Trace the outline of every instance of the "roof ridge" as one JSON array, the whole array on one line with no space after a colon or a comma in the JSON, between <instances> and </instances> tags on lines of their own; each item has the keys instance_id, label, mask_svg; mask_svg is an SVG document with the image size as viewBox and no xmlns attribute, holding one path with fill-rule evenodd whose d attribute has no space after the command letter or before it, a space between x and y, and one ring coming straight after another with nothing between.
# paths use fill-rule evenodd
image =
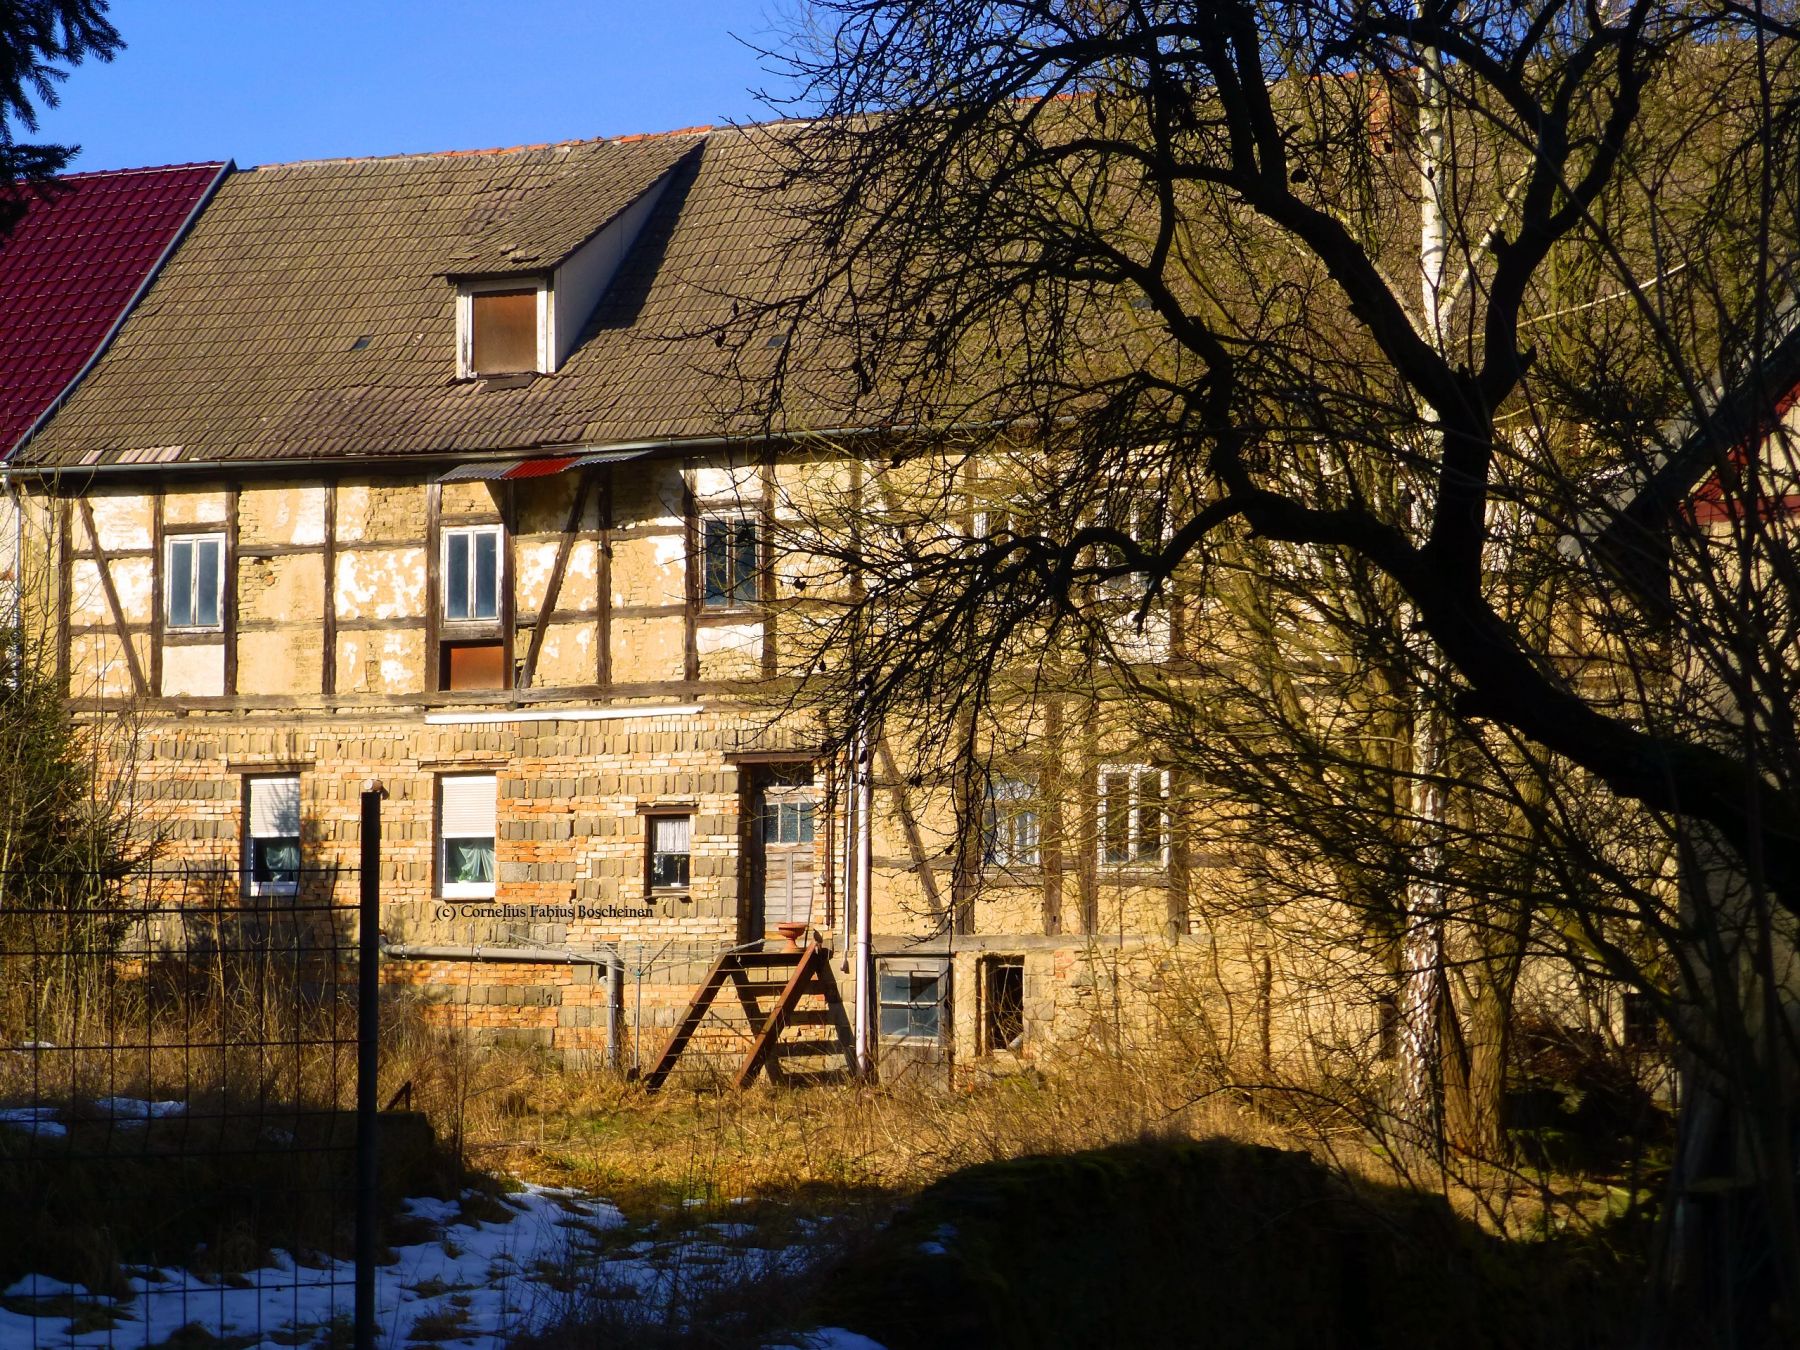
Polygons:
<instances>
[{"instance_id":1,"label":"roof ridge","mask_svg":"<svg viewBox=\"0 0 1800 1350\"><path fill-rule=\"evenodd\" d=\"M382 155L325 157L314 159L275 162L250 167L249 172L310 168L335 165L413 160L439 160L491 155L504 155L589 146L633 144L652 140L710 134L720 129L710 125L698 125L666 131L570 139L494 147L404 152Z\"/></svg>"},{"instance_id":2,"label":"roof ridge","mask_svg":"<svg viewBox=\"0 0 1800 1350\"><path fill-rule=\"evenodd\" d=\"M79 171L54 175L50 181L59 183L74 180L168 173L202 169L214 171L224 168L228 161L223 159L214 161L202 161L175 163L160 165ZM30 187L39 185L36 180L14 179L14 185L18 187Z\"/></svg>"}]
</instances>

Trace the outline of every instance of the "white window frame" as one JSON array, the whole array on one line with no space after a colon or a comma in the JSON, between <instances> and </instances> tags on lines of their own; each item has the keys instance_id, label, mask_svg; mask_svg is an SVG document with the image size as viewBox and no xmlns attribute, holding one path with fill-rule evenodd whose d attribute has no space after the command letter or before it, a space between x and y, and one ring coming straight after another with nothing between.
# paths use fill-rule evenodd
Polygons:
<instances>
[{"instance_id":1,"label":"white window frame","mask_svg":"<svg viewBox=\"0 0 1800 1350\"><path fill-rule=\"evenodd\" d=\"M300 795L301 780L298 773L246 774L243 781L243 809L242 864L246 894L257 896L292 896L298 892L298 877L293 881L259 881L255 878L254 853L256 840L265 838L294 839L297 847L303 847L303 802ZM258 831L255 807L258 783L291 783L293 787L294 828L292 833L262 833Z\"/></svg>"},{"instance_id":2,"label":"white window frame","mask_svg":"<svg viewBox=\"0 0 1800 1350\"><path fill-rule=\"evenodd\" d=\"M1118 871L1167 866L1172 833L1172 818L1169 771L1140 763L1112 763L1100 765L1096 775L1097 835L1096 851L1100 866ZM1122 860L1111 860L1107 855L1109 813L1112 808L1106 789L1107 778L1122 775L1129 775L1127 810L1128 814L1126 838L1128 857ZM1159 846L1154 857L1140 854L1141 833L1139 784L1142 777L1155 775L1160 782L1161 825Z\"/></svg>"},{"instance_id":3,"label":"white window frame","mask_svg":"<svg viewBox=\"0 0 1800 1350\"><path fill-rule=\"evenodd\" d=\"M679 810L649 811L645 816L645 882L647 891L657 894L674 894L685 893L691 890L695 818L692 812ZM685 821L688 833L686 850L660 850L656 847L660 823ZM656 858L667 855L684 857L686 877L679 882L659 883L656 879Z\"/></svg>"},{"instance_id":4,"label":"white window frame","mask_svg":"<svg viewBox=\"0 0 1800 1350\"><path fill-rule=\"evenodd\" d=\"M168 535L164 540L163 573L163 621L166 630L174 632L219 632L223 630L225 613L224 596L226 581L226 536L222 532L208 531ZM213 544L218 551L214 600L217 621L211 624L174 622L172 607L174 596L171 584L174 570L172 562L176 548L184 546L198 547L203 544ZM198 568L190 564L190 592L188 597L191 614L197 614L199 609Z\"/></svg>"},{"instance_id":5,"label":"white window frame","mask_svg":"<svg viewBox=\"0 0 1800 1350\"><path fill-rule=\"evenodd\" d=\"M459 379L505 378L509 374L552 373L555 347L555 316L550 283L542 277L526 276L467 281L459 284L456 307L457 335L457 375ZM537 360L530 372L478 372L473 368L474 308L473 299L478 293L535 290L537 313Z\"/></svg>"},{"instance_id":6,"label":"white window frame","mask_svg":"<svg viewBox=\"0 0 1800 1350\"><path fill-rule=\"evenodd\" d=\"M439 602L440 618L444 624L458 631L466 629L491 629L500 624L502 613L502 601L508 584L506 539L503 526L496 524L469 526L444 526L440 532ZM459 538L469 538L468 599L473 610L476 593L476 579L474 539L481 536L491 536L495 539L496 563L495 574L494 615L482 617L452 617L450 613L449 560L452 541Z\"/></svg>"},{"instance_id":7,"label":"white window frame","mask_svg":"<svg viewBox=\"0 0 1800 1350\"><path fill-rule=\"evenodd\" d=\"M1107 520L1103 513L1095 513L1095 523L1108 525L1126 534L1145 550L1162 547L1169 540L1167 515L1158 523L1154 522L1155 504L1134 496L1129 505L1127 521ZM1149 574L1143 570L1109 576L1096 583L1097 598L1112 604L1140 603ZM1097 547L1111 558L1111 545L1102 545Z\"/></svg>"},{"instance_id":8,"label":"white window frame","mask_svg":"<svg viewBox=\"0 0 1800 1350\"><path fill-rule=\"evenodd\" d=\"M741 510L712 510L701 513L697 534L700 608L705 611L715 612L742 611L753 609L761 602L766 539L762 521L754 514ZM723 523L731 527L732 542L728 551L733 566L732 585L726 595L716 599L707 595L709 559L707 539L707 526ZM756 593L748 600L737 598L736 551L736 531L746 524L751 530L755 543L756 556L750 579Z\"/></svg>"},{"instance_id":9,"label":"white window frame","mask_svg":"<svg viewBox=\"0 0 1800 1350\"><path fill-rule=\"evenodd\" d=\"M437 776L434 798L434 824L438 895L450 899L491 899L496 893L498 873L497 827L498 805L498 778L495 773L441 774ZM453 782L476 782L485 780L489 784L493 795L494 835L447 834L444 821L444 792L446 784ZM454 882L449 880L448 845L452 839L475 839L493 838L495 846L495 879L484 882Z\"/></svg>"},{"instance_id":10,"label":"white window frame","mask_svg":"<svg viewBox=\"0 0 1800 1350\"><path fill-rule=\"evenodd\" d=\"M984 795L982 831L982 859L985 866L1001 870L1031 869L1041 866L1042 848L1042 816L1038 784L1034 778L1020 774L994 776L988 781ZM1029 841L1022 847L1017 847L1019 828L1029 817Z\"/></svg>"}]
</instances>

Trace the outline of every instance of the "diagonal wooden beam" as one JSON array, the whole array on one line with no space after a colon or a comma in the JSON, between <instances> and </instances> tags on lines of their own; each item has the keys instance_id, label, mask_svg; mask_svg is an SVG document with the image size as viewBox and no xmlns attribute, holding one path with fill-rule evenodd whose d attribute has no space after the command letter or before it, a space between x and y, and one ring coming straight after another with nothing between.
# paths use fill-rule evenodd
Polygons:
<instances>
[{"instance_id":1,"label":"diagonal wooden beam","mask_svg":"<svg viewBox=\"0 0 1800 1350\"><path fill-rule=\"evenodd\" d=\"M568 519L562 534L526 655L522 683L523 687L530 688L533 682L547 627L547 616L555 610L575 540L581 523L592 481L591 471L582 471Z\"/></svg>"},{"instance_id":2,"label":"diagonal wooden beam","mask_svg":"<svg viewBox=\"0 0 1800 1350\"><path fill-rule=\"evenodd\" d=\"M96 564L105 596L124 649L135 695L144 697L148 690L146 679L138 659L129 626L124 616L122 604L111 574L110 562L103 556L97 556ZM90 503L84 498L77 498L77 506L91 545L97 555L102 552ZM160 566L160 558L153 565Z\"/></svg>"},{"instance_id":3,"label":"diagonal wooden beam","mask_svg":"<svg viewBox=\"0 0 1800 1350\"><path fill-rule=\"evenodd\" d=\"M895 808L903 828L915 870L919 875L931 912L936 919L945 915L945 905L935 878L932 859L926 853L917 816L912 809L904 782L899 772L888 742L884 739L878 743L877 751L894 793Z\"/></svg>"}]
</instances>

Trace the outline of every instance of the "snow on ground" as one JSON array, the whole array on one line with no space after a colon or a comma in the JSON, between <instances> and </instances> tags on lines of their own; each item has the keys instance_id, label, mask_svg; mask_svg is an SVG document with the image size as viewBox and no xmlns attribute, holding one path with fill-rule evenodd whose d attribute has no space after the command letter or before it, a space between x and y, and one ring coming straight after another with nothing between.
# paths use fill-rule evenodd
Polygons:
<instances>
[{"instance_id":1,"label":"snow on ground","mask_svg":"<svg viewBox=\"0 0 1800 1350\"><path fill-rule=\"evenodd\" d=\"M497 1350L511 1339L612 1301L639 1316L672 1306L679 1281L736 1282L807 1265L817 1254L808 1244L770 1249L749 1245L750 1229L740 1224L703 1224L690 1232L620 1245L621 1213L609 1203L573 1191L530 1186L497 1199L471 1192L461 1200L408 1200L392 1263L376 1268L378 1337L391 1350L437 1343L447 1350ZM270 1265L216 1282L179 1269L132 1271L130 1298L113 1300L47 1277L27 1276L0 1293L0 1350L53 1347L157 1346L185 1327L184 1340L193 1343L198 1330L231 1343L294 1350L346 1345L353 1311L354 1267L346 1261L301 1264L279 1251ZM830 1328L788 1338L795 1350L881 1350L873 1341Z\"/></svg>"},{"instance_id":2,"label":"snow on ground","mask_svg":"<svg viewBox=\"0 0 1800 1350\"><path fill-rule=\"evenodd\" d=\"M0 1124L29 1133L49 1137L62 1137L68 1134L67 1126L57 1119L57 1108L48 1106L25 1106L0 1109Z\"/></svg>"}]
</instances>

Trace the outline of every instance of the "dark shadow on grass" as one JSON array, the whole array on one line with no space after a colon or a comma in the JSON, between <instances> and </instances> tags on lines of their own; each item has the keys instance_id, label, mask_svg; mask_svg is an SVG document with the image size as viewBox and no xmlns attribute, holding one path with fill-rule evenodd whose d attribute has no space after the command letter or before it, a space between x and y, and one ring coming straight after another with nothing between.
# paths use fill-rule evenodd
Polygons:
<instances>
[{"instance_id":1,"label":"dark shadow on grass","mask_svg":"<svg viewBox=\"0 0 1800 1350\"><path fill-rule=\"evenodd\" d=\"M1638 1271L1595 1241L1505 1242L1458 1218L1442 1200L1408 1191L1351 1185L1304 1154L1222 1140L1135 1145L986 1164L951 1175L929 1188L865 1247L817 1272L816 1293L802 1325L848 1327L894 1350L954 1347L1229 1347L1233 1350L1350 1350L1361 1347L1553 1350L1623 1345L1633 1328Z\"/></svg>"}]
</instances>

